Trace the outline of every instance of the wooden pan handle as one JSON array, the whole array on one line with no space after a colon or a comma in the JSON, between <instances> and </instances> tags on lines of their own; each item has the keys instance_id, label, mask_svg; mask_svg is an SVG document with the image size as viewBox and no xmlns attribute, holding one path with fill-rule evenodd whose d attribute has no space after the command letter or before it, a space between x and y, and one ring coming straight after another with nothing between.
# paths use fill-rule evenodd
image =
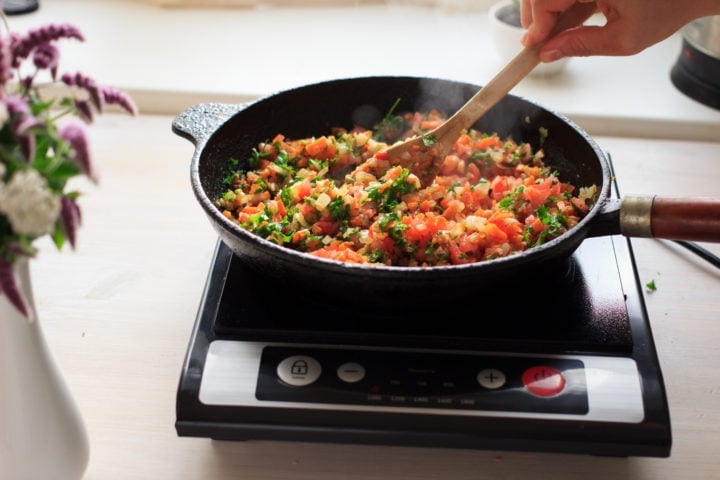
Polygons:
<instances>
[{"instance_id":1,"label":"wooden pan handle","mask_svg":"<svg viewBox=\"0 0 720 480\"><path fill-rule=\"evenodd\" d=\"M701 197L671 197L649 196L631 196L622 199L620 215L621 230L624 235L634 237L652 237L677 240L720 242L720 197L713 196Z\"/></svg>"}]
</instances>

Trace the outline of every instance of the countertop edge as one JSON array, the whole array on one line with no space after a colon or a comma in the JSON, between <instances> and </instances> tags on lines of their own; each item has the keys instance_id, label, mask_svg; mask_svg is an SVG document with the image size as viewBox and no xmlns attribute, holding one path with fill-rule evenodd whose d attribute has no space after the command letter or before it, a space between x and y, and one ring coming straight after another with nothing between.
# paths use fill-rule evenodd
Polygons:
<instances>
[{"instance_id":1,"label":"countertop edge","mask_svg":"<svg viewBox=\"0 0 720 480\"><path fill-rule=\"evenodd\" d=\"M684 118L680 120L609 116L600 114L596 115L564 111L558 111L563 115L570 119L591 135L630 138L645 138L711 142L720 142L720 137L717 123L701 119L691 120ZM251 102L263 97L263 94L223 94L215 92L187 92L164 90L128 89L127 93L131 95L140 108L141 113L155 115L176 115L194 105L205 103L220 103L239 104Z\"/></svg>"}]
</instances>

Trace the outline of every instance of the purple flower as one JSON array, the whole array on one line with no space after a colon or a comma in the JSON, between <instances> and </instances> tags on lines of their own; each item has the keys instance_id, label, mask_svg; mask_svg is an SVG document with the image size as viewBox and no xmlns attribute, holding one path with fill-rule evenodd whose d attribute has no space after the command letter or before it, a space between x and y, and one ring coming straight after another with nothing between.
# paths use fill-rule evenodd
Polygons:
<instances>
[{"instance_id":1,"label":"purple flower","mask_svg":"<svg viewBox=\"0 0 720 480\"><path fill-rule=\"evenodd\" d=\"M61 81L67 85L72 87L76 87L85 90L88 94L93 105L100 112L102 112L104 100L100 89L94 79L78 72L74 74L65 73L61 77Z\"/></svg>"},{"instance_id":2,"label":"purple flower","mask_svg":"<svg viewBox=\"0 0 720 480\"><path fill-rule=\"evenodd\" d=\"M0 256L0 294L5 295L10 304L12 304L24 317L29 317L29 311L27 303L22 293L19 289L14 276L12 263Z\"/></svg>"},{"instance_id":3,"label":"purple flower","mask_svg":"<svg viewBox=\"0 0 720 480\"><path fill-rule=\"evenodd\" d=\"M80 99L75 99L74 104L79 118L88 124L92 123L94 119L94 114L91 107L90 103L86 100Z\"/></svg>"},{"instance_id":4,"label":"purple flower","mask_svg":"<svg viewBox=\"0 0 720 480\"><path fill-rule=\"evenodd\" d=\"M4 97L4 101L8 112L13 122L13 131L16 135L26 133L31 127L44 125L44 121L32 115L27 99L18 95L9 95Z\"/></svg>"},{"instance_id":5,"label":"purple flower","mask_svg":"<svg viewBox=\"0 0 720 480\"><path fill-rule=\"evenodd\" d=\"M28 92L32 87L34 81L34 77L30 75L28 75L22 78L21 77L20 83L24 88Z\"/></svg>"},{"instance_id":6,"label":"purple flower","mask_svg":"<svg viewBox=\"0 0 720 480\"><path fill-rule=\"evenodd\" d=\"M41 126L45 124L41 119L37 118L30 115L22 115L17 118L13 125L13 129L16 136L24 136L30 133L30 129Z\"/></svg>"},{"instance_id":7,"label":"purple flower","mask_svg":"<svg viewBox=\"0 0 720 480\"><path fill-rule=\"evenodd\" d=\"M43 126L44 122L40 119L32 115L26 99L16 95L9 95L3 98L9 115L14 136L15 136L27 161L31 162L34 158L36 144L35 137L32 131L33 128Z\"/></svg>"},{"instance_id":8,"label":"purple flower","mask_svg":"<svg viewBox=\"0 0 720 480\"><path fill-rule=\"evenodd\" d=\"M122 91L113 87L103 86L98 86L95 80L79 72L73 74L65 73L59 78L66 85L84 90L88 93L90 102L83 100L76 100L75 105L78 111L79 116L87 123L91 123L93 119L93 113L90 107L92 105L98 112L102 112L105 105L115 105L119 107L132 115L137 114L138 110L136 106L129 96Z\"/></svg>"},{"instance_id":9,"label":"purple flower","mask_svg":"<svg viewBox=\"0 0 720 480\"><path fill-rule=\"evenodd\" d=\"M37 47L33 55L33 62L38 69L46 69L50 70L53 80L57 79L57 73L59 57L59 49L53 44L46 43Z\"/></svg>"},{"instance_id":10,"label":"purple flower","mask_svg":"<svg viewBox=\"0 0 720 480\"><path fill-rule=\"evenodd\" d=\"M21 115L23 116L30 115L30 110L26 99L18 95L10 95L3 98L6 105L9 114L14 115Z\"/></svg>"},{"instance_id":11,"label":"purple flower","mask_svg":"<svg viewBox=\"0 0 720 480\"><path fill-rule=\"evenodd\" d=\"M12 66L17 68L23 60L29 57L33 50L45 44L64 38L73 38L84 42L84 37L77 27L69 24L50 24L29 31L25 36L21 36L14 33L9 34L12 44L12 51L13 55L12 62Z\"/></svg>"},{"instance_id":12,"label":"purple flower","mask_svg":"<svg viewBox=\"0 0 720 480\"><path fill-rule=\"evenodd\" d=\"M28 135L23 135L17 136L17 140L19 144L24 157L30 164L35 159L36 147L36 139L34 135L30 134Z\"/></svg>"},{"instance_id":13,"label":"purple flower","mask_svg":"<svg viewBox=\"0 0 720 480\"><path fill-rule=\"evenodd\" d=\"M69 144L73 151L73 158L83 173L87 175L93 182L97 183L97 176L92 166L86 135L84 130L80 124L76 123L68 123L59 129L58 135Z\"/></svg>"},{"instance_id":14,"label":"purple flower","mask_svg":"<svg viewBox=\"0 0 720 480\"><path fill-rule=\"evenodd\" d=\"M0 36L0 86L5 86L5 84L13 78L13 73L11 69L11 45L8 37ZM2 90L0 90L0 96L2 96Z\"/></svg>"},{"instance_id":15,"label":"purple flower","mask_svg":"<svg viewBox=\"0 0 720 480\"><path fill-rule=\"evenodd\" d=\"M121 91L110 87L102 87L91 78L81 73L63 74L59 73L60 53L56 41L64 38L84 41L84 37L76 27L68 24L50 24L31 30L24 35L12 32L0 34L0 126L4 127L3 157L0 161L0 214L6 227L0 233L0 294L21 313L32 320L32 306L23 295L23 291L14 275L13 264L21 257L33 257L37 251L31 244L40 237L50 234L59 250L66 239L74 250L81 216L76 193L66 193L66 181L80 173L97 183L97 176L92 164L83 122L91 123L96 113L101 113L106 105L115 105L134 115L138 111L131 98ZM57 99L42 98L46 91L34 84L39 73L44 76L46 71L51 75L53 84L63 83L75 91L70 94L64 93ZM64 115L77 116L80 121L62 124L57 120ZM52 168L60 163L66 168Z\"/></svg>"},{"instance_id":16,"label":"purple flower","mask_svg":"<svg viewBox=\"0 0 720 480\"><path fill-rule=\"evenodd\" d=\"M105 103L109 105L116 105L132 115L136 115L138 111L137 107L128 95L118 89L111 87L103 87L101 89Z\"/></svg>"},{"instance_id":17,"label":"purple flower","mask_svg":"<svg viewBox=\"0 0 720 480\"><path fill-rule=\"evenodd\" d=\"M61 207L60 216L62 228L73 249L76 247L76 232L81 222L81 212L79 207L76 202L71 198L64 195L61 199Z\"/></svg>"}]
</instances>

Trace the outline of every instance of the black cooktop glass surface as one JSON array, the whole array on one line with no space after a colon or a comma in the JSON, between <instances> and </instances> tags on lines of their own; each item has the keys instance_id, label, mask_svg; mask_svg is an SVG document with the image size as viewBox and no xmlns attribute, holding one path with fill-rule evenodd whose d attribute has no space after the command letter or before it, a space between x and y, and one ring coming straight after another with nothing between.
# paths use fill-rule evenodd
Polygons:
<instances>
[{"instance_id":1,"label":"black cooktop glass surface","mask_svg":"<svg viewBox=\"0 0 720 480\"><path fill-rule=\"evenodd\" d=\"M377 345L429 348L548 351L561 353L582 352L620 354L632 352L633 342L626 300L628 294L639 295L636 284L623 285L619 268L633 263L626 240L618 237L587 238L568 261L565 274L532 278L518 278L516 285L487 291L485 296L469 299L464 305L450 304L415 310L402 308L392 311L372 307L372 299L368 299L369 309L361 311L335 301L319 292L281 291L274 280L249 269L223 245L219 245L217 261L227 263L227 276L223 284L213 330L218 337L237 340Z\"/></svg>"}]
</instances>

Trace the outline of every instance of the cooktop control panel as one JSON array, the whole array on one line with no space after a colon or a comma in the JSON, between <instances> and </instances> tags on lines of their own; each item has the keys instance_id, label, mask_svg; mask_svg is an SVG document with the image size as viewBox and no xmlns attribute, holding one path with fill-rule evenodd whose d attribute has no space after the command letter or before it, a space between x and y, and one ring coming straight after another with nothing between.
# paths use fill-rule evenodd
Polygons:
<instances>
[{"instance_id":1,"label":"cooktop control panel","mask_svg":"<svg viewBox=\"0 0 720 480\"><path fill-rule=\"evenodd\" d=\"M585 415L588 411L588 393L584 363L580 360L568 358L532 356L468 355L453 353L419 353L400 351L272 347L263 348L255 395L257 400L396 407L504 411Z\"/></svg>"},{"instance_id":2,"label":"cooktop control panel","mask_svg":"<svg viewBox=\"0 0 720 480\"><path fill-rule=\"evenodd\" d=\"M197 399L206 406L242 407L285 410L336 410L351 415L356 412L390 412L430 416L441 415L472 417L504 417L635 423L642 422L645 416L640 375L635 360L621 356L461 351L340 345L297 344L215 340L209 346Z\"/></svg>"}]
</instances>

